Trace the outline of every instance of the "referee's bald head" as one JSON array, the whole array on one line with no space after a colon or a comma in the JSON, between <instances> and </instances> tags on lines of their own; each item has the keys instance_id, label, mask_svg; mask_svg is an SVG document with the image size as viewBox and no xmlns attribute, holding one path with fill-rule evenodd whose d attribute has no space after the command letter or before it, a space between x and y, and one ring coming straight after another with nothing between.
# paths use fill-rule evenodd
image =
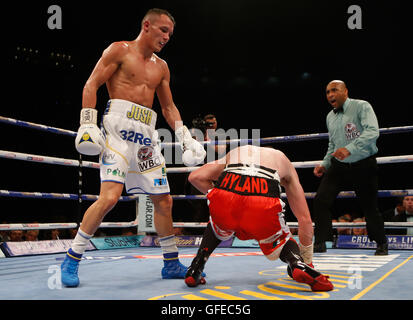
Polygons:
<instances>
[{"instance_id":1,"label":"referee's bald head","mask_svg":"<svg viewBox=\"0 0 413 320\"><path fill-rule=\"evenodd\" d=\"M329 82L329 86L331 84L335 84L339 85L343 87L343 89L347 89L347 87L344 81L340 80L333 80Z\"/></svg>"}]
</instances>

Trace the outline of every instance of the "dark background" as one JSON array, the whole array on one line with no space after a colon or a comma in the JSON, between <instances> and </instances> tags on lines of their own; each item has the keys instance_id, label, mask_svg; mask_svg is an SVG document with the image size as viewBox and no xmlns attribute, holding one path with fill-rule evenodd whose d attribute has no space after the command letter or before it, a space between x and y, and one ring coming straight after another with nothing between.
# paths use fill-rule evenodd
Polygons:
<instances>
[{"instance_id":1,"label":"dark background","mask_svg":"<svg viewBox=\"0 0 413 320\"><path fill-rule=\"evenodd\" d=\"M325 118L330 109L325 97L325 86L332 79L341 79L347 83L350 97L370 101L375 111L381 128L411 125L411 23L407 17L403 1L269 1L221 0L193 1L168 1L65 2L51 1L2 5L3 96L0 115L16 119L77 131L78 127L82 89L103 50L114 41L135 39L139 33L141 20L146 11L154 6L171 11L177 22L173 37L159 56L167 61L171 72L171 86L175 101L187 126L196 115L216 114L219 128L261 129L261 137L326 132ZM78 169L74 168L5 159L1 159L0 189L35 192L78 193ZM78 159L73 138L0 123L1 150L13 151L73 159ZM77 201L29 199L0 197L1 222L38 222L76 221L78 213ZM411 163L403 164L385 164L380 166L380 189L412 189ZM322 160L327 148L327 140L275 144L293 161ZM378 141L379 156L412 154L412 133L381 135ZM119 203L104 221L130 221L134 219L134 203ZM84 169L83 193L99 194L98 169ZM347 27L348 7L355 4L362 8L362 30L351 30ZM58 4L62 10L62 30L50 30L47 25L49 5ZM312 169L298 169L306 192L315 192L320 180L312 175ZM170 174L171 194L183 194L184 175ZM338 200L338 214L359 210L355 200ZM174 201L174 217L185 215L189 209L183 201ZM108 97L105 87L98 92L98 108L100 117ZM384 210L393 207L394 199L380 199L380 208ZM167 128L166 121L159 115L158 128ZM155 99L154 110L160 114L159 104ZM83 157L84 160L97 161L97 157ZM85 201L83 210L91 203Z\"/></svg>"}]
</instances>

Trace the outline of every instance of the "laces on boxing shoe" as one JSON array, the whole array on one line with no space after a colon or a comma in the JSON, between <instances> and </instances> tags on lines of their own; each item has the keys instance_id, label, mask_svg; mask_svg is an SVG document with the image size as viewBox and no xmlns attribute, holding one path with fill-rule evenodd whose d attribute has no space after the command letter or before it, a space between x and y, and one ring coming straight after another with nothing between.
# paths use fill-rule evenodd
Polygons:
<instances>
[{"instance_id":1,"label":"laces on boxing shoe","mask_svg":"<svg viewBox=\"0 0 413 320\"><path fill-rule=\"evenodd\" d=\"M181 263L177 260L169 262L162 268L162 270L161 274L163 279L184 279L188 268Z\"/></svg>"},{"instance_id":2,"label":"laces on boxing shoe","mask_svg":"<svg viewBox=\"0 0 413 320\"><path fill-rule=\"evenodd\" d=\"M66 256L61 266L61 280L63 284L67 287L77 287L79 284L78 270L79 266L79 260L76 260L66 255Z\"/></svg>"},{"instance_id":3,"label":"laces on boxing shoe","mask_svg":"<svg viewBox=\"0 0 413 320\"><path fill-rule=\"evenodd\" d=\"M329 277L323 275L308 265L302 262L298 262L293 268L292 273L292 278L296 281L301 283L305 283L310 285L312 291L330 291L334 289L333 285L328 279Z\"/></svg>"}]
</instances>

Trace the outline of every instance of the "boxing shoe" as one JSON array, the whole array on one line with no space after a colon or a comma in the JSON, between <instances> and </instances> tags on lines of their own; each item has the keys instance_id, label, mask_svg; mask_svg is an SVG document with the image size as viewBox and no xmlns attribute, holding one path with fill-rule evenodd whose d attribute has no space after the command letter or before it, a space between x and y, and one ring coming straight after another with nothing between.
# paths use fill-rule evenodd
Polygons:
<instances>
[{"instance_id":1,"label":"boxing shoe","mask_svg":"<svg viewBox=\"0 0 413 320\"><path fill-rule=\"evenodd\" d=\"M78 269L80 260L70 257L67 253L66 256L62 264L61 265L61 282L67 287L77 287L79 284Z\"/></svg>"},{"instance_id":2,"label":"boxing shoe","mask_svg":"<svg viewBox=\"0 0 413 320\"><path fill-rule=\"evenodd\" d=\"M207 247L202 249L199 249L196 256L192 262L190 267L189 267L185 276L185 283L190 287L195 287L199 284L204 284L206 283L205 278L204 280L205 274L201 271L203 271L205 264L209 258L210 252Z\"/></svg>"},{"instance_id":3,"label":"boxing shoe","mask_svg":"<svg viewBox=\"0 0 413 320\"><path fill-rule=\"evenodd\" d=\"M328 279L329 277L323 275L306 264L302 262L298 262L292 271L292 278L296 281L300 283L305 283L310 285L312 291L330 291L334 289L333 285Z\"/></svg>"},{"instance_id":4,"label":"boxing shoe","mask_svg":"<svg viewBox=\"0 0 413 320\"><path fill-rule=\"evenodd\" d=\"M189 268L185 266L177 260L173 260L171 261L165 261L165 264L161 271L162 279L185 279L185 276ZM205 273L202 273L202 276L205 277Z\"/></svg>"},{"instance_id":5,"label":"boxing shoe","mask_svg":"<svg viewBox=\"0 0 413 320\"><path fill-rule=\"evenodd\" d=\"M178 259L173 261L166 261L164 266L162 269L161 274L163 279L184 279L187 269L187 267L180 263Z\"/></svg>"},{"instance_id":6,"label":"boxing shoe","mask_svg":"<svg viewBox=\"0 0 413 320\"><path fill-rule=\"evenodd\" d=\"M191 267L189 267L187 272L185 276L185 283L186 283L188 287L195 287L199 285L200 284L205 284L206 282L205 277L204 279L202 270L195 268Z\"/></svg>"},{"instance_id":7,"label":"boxing shoe","mask_svg":"<svg viewBox=\"0 0 413 320\"><path fill-rule=\"evenodd\" d=\"M290 266L288 264L287 268L287 272L290 277L293 278L292 270ZM314 265L311 263L307 265L314 269Z\"/></svg>"}]
</instances>

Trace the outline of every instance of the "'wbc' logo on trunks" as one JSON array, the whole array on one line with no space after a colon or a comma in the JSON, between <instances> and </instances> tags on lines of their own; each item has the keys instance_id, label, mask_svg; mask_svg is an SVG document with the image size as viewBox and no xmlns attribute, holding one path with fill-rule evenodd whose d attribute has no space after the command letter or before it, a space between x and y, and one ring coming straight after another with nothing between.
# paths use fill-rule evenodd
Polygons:
<instances>
[{"instance_id":1,"label":"'wbc' logo on trunks","mask_svg":"<svg viewBox=\"0 0 413 320\"><path fill-rule=\"evenodd\" d=\"M152 111L148 109L144 108L141 108L140 106L133 104L131 110L126 113L127 118L142 122L143 123L147 125L150 125L152 117Z\"/></svg>"}]
</instances>

